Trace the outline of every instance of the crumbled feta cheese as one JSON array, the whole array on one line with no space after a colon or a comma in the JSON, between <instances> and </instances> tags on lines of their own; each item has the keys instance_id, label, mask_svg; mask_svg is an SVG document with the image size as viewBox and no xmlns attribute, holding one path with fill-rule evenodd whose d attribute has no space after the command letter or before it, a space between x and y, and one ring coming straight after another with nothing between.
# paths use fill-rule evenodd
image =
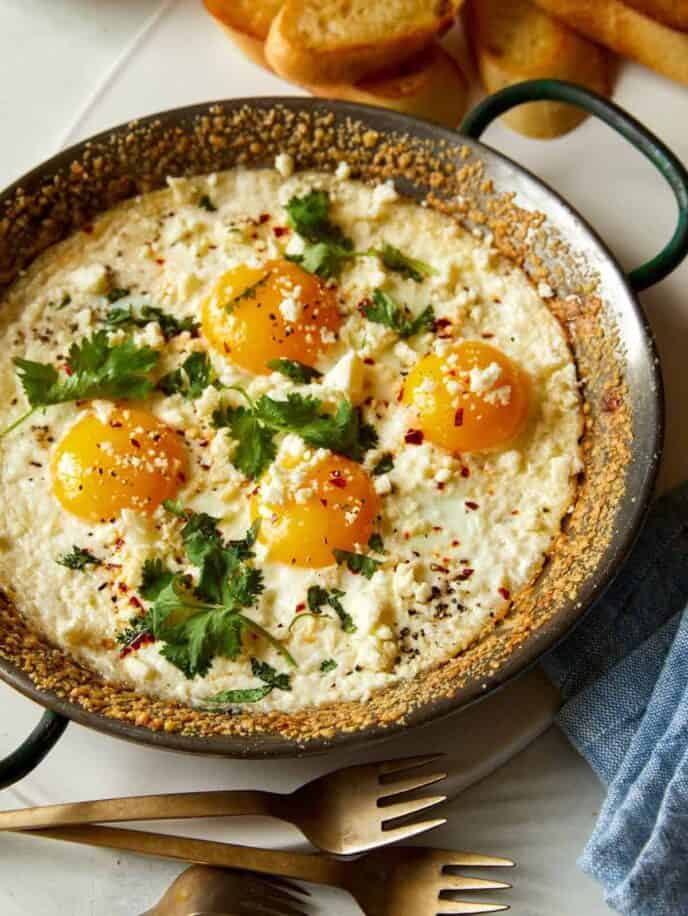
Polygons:
<instances>
[{"instance_id":1,"label":"crumbled feta cheese","mask_svg":"<svg viewBox=\"0 0 688 916\"><path fill-rule=\"evenodd\" d=\"M512 389L510 385L505 385L488 392L484 395L484 400L488 403L500 406L507 406L511 400Z\"/></svg>"},{"instance_id":2,"label":"crumbled feta cheese","mask_svg":"<svg viewBox=\"0 0 688 916\"><path fill-rule=\"evenodd\" d=\"M79 268L70 274L69 279L74 286L79 290L86 293L102 294L106 292L109 284L108 271L103 265L97 264L91 265Z\"/></svg>"},{"instance_id":3,"label":"crumbled feta cheese","mask_svg":"<svg viewBox=\"0 0 688 916\"><path fill-rule=\"evenodd\" d=\"M417 362L418 354L404 341L399 341L394 348L394 353L399 359L403 366L408 367L413 365Z\"/></svg>"},{"instance_id":4,"label":"crumbled feta cheese","mask_svg":"<svg viewBox=\"0 0 688 916\"><path fill-rule=\"evenodd\" d=\"M378 495L386 495L392 492L392 484L389 475L380 475L375 478L374 483L374 489Z\"/></svg>"},{"instance_id":5,"label":"crumbled feta cheese","mask_svg":"<svg viewBox=\"0 0 688 916\"><path fill-rule=\"evenodd\" d=\"M388 181L378 185L373 190L370 213L372 217L380 216L387 204L396 201L399 196L393 182L390 178Z\"/></svg>"},{"instance_id":6,"label":"crumbled feta cheese","mask_svg":"<svg viewBox=\"0 0 688 916\"><path fill-rule=\"evenodd\" d=\"M294 161L292 155L285 153L279 153L275 159L275 168L282 177L287 178L291 177L294 171Z\"/></svg>"},{"instance_id":7,"label":"crumbled feta cheese","mask_svg":"<svg viewBox=\"0 0 688 916\"><path fill-rule=\"evenodd\" d=\"M143 328L134 332L133 336L133 340L137 347L147 346L155 349L163 346L165 342L165 338L157 321L150 321Z\"/></svg>"},{"instance_id":8,"label":"crumbled feta cheese","mask_svg":"<svg viewBox=\"0 0 688 916\"><path fill-rule=\"evenodd\" d=\"M350 165L345 161L341 161L338 165L335 171L335 177L339 180L345 180L349 178L351 173Z\"/></svg>"},{"instance_id":9,"label":"crumbled feta cheese","mask_svg":"<svg viewBox=\"0 0 688 916\"><path fill-rule=\"evenodd\" d=\"M322 383L324 387L347 393L352 403L357 404L362 399L364 383L364 364L352 349L345 353L323 378Z\"/></svg>"},{"instance_id":10,"label":"crumbled feta cheese","mask_svg":"<svg viewBox=\"0 0 688 916\"><path fill-rule=\"evenodd\" d=\"M292 294L285 297L281 302L279 306L279 311L286 322L297 322L301 315L303 307L299 297L302 288L296 287Z\"/></svg>"},{"instance_id":11,"label":"crumbled feta cheese","mask_svg":"<svg viewBox=\"0 0 688 916\"><path fill-rule=\"evenodd\" d=\"M545 282L539 282L537 289L538 294L543 298L550 298L554 296L554 292L549 284Z\"/></svg>"},{"instance_id":12,"label":"crumbled feta cheese","mask_svg":"<svg viewBox=\"0 0 688 916\"><path fill-rule=\"evenodd\" d=\"M469 377L469 386L472 393L483 394L491 389L501 376L502 370L498 363L492 362L484 369L474 368L470 370Z\"/></svg>"}]
</instances>

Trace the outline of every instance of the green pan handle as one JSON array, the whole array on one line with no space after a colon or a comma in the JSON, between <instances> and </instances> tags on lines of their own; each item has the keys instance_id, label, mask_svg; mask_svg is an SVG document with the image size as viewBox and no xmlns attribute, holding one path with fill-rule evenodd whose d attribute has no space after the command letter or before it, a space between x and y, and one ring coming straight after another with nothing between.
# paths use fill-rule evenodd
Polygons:
<instances>
[{"instance_id":1,"label":"green pan handle","mask_svg":"<svg viewBox=\"0 0 688 916\"><path fill-rule=\"evenodd\" d=\"M634 291L640 291L662 280L680 264L688 253L688 172L679 159L650 131L626 111L607 99L581 86L564 81L549 79L535 79L510 86L488 97L476 106L465 118L459 130L467 136L478 140L492 121L507 111L521 104L536 101L556 101L570 104L598 117L626 139L649 159L666 179L675 194L679 211L678 223L672 238L659 254L630 273L628 279Z\"/></svg>"},{"instance_id":2,"label":"green pan handle","mask_svg":"<svg viewBox=\"0 0 688 916\"><path fill-rule=\"evenodd\" d=\"M68 723L67 719L53 711L46 711L37 725L27 739L12 753L0 761L0 790L6 788L21 779L33 770L40 763L61 737Z\"/></svg>"}]
</instances>

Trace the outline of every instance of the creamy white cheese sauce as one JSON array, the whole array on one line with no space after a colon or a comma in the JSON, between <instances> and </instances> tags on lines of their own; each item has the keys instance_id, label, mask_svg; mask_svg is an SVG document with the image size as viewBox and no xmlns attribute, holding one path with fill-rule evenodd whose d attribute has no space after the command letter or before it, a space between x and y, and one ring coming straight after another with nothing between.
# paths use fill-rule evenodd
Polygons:
<instances>
[{"instance_id":1,"label":"creamy white cheese sauce","mask_svg":"<svg viewBox=\"0 0 688 916\"><path fill-rule=\"evenodd\" d=\"M299 172L289 177L267 170L230 172L204 178L171 180L169 189L132 201L103 216L92 227L43 254L14 286L3 303L0 336L0 426L5 427L27 407L12 361L13 356L61 365L71 344L101 328L110 305L105 294L113 284L131 291L118 305L148 303L178 317L196 317L219 275L237 264L258 264L304 247L296 233L284 233L287 200L314 187L330 190L333 218L362 252L389 242L434 270L421 284L387 271L375 257L356 258L344 268L337 291L345 314L339 334L317 365L324 376L314 385L297 385L279 374L254 376L234 366L202 338L183 333L166 343L156 321L134 332L135 341L161 351L160 372L174 370L192 351L206 350L223 385L242 385L252 397L267 393L278 398L293 390L313 394L332 407L343 397L362 404L381 441L363 462L369 471L386 451L395 455L392 471L374 479L382 508L377 527L386 547L381 568L369 579L336 565L314 570L273 563L259 544L256 560L267 586L250 615L287 645L295 660L290 691L275 690L252 708L291 710L335 700L365 699L371 692L457 654L507 611L510 598L535 578L575 496L575 476L580 470L581 407L574 363L561 328L524 274L444 216L399 197L390 183L374 189L341 177ZM49 465L56 445L78 417L91 409L107 413L110 405L67 403L39 412L1 442L0 580L30 622L48 638L109 679L128 683L145 692L199 705L219 691L257 686L249 660L255 653L282 672L286 665L273 648L248 635L240 659L216 658L206 676L188 679L149 643L123 657L115 637L138 612L137 592L145 559L157 557L191 573L180 542L180 521L160 507L152 518L128 510L110 524L88 523L66 512L54 496ZM407 444L408 411L397 399L404 376L421 356L446 345L431 332L400 341L394 331L365 319L356 305L380 285L417 313L430 304L438 318L450 317L459 339L487 339L529 374L531 403L526 427L505 448L455 457L428 442ZM240 396L210 387L196 400L155 395L144 406L171 426L184 431L190 458L190 478L178 497L184 505L217 517L225 537L242 537L250 523L247 481L230 461L236 444L210 422L220 403L240 403ZM334 618L307 617L289 629L310 585L340 589L357 631L348 635ZM75 545L88 549L104 563L83 571L67 569L55 561ZM217 209L209 213L197 204L207 194ZM293 316L299 306L285 301L283 310ZM300 448L292 436L280 449ZM333 671L320 670L326 660L337 662ZM491 380L475 376L476 391Z\"/></svg>"}]
</instances>

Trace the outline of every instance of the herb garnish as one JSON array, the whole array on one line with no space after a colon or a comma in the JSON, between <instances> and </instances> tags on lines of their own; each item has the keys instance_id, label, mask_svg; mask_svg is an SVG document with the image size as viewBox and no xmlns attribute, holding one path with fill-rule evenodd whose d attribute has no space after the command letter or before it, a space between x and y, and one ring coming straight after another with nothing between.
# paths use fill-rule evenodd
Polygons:
<instances>
[{"instance_id":1,"label":"herb garnish","mask_svg":"<svg viewBox=\"0 0 688 916\"><path fill-rule=\"evenodd\" d=\"M170 584L174 577L174 573L166 567L158 557L154 559L147 559L144 564L142 572L142 580L138 590L143 598L149 601L154 601L165 587Z\"/></svg>"},{"instance_id":2,"label":"herb garnish","mask_svg":"<svg viewBox=\"0 0 688 916\"><path fill-rule=\"evenodd\" d=\"M373 302L362 305L362 312L370 321L384 325L395 331L402 339L406 339L422 331L428 331L432 329L435 317L432 306L426 307L419 315L414 318L408 309L397 302L388 294L378 288L373 293Z\"/></svg>"},{"instance_id":3,"label":"herb garnish","mask_svg":"<svg viewBox=\"0 0 688 916\"><path fill-rule=\"evenodd\" d=\"M368 547L372 550L378 553L384 553L384 543L382 538L379 533L373 533L370 538L368 542Z\"/></svg>"},{"instance_id":4,"label":"herb garnish","mask_svg":"<svg viewBox=\"0 0 688 916\"><path fill-rule=\"evenodd\" d=\"M339 600L346 593L339 589L334 589L328 590L317 585L309 586L307 594L307 600L308 606L311 612L316 615L322 613L322 609L323 605L328 605L337 613L344 631L350 634L356 632L357 628L354 623L352 618L344 608Z\"/></svg>"},{"instance_id":5,"label":"herb garnish","mask_svg":"<svg viewBox=\"0 0 688 916\"><path fill-rule=\"evenodd\" d=\"M242 650L242 634L246 629L264 638L294 667L296 663L284 645L244 613L244 609L251 607L263 590L262 573L247 562L253 557L252 549L257 536L257 525L253 526L241 540L225 541L216 525L217 519L204 513L194 513L166 500L165 508L184 519L185 525L181 534L189 561L199 569L197 583L194 588L188 578L177 573L158 593L150 613L153 637L165 643L160 653L189 678L206 674L216 655L235 660Z\"/></svg>"},{"instance_id":6,"label":"herb garnish","mask_svg":"<svg viewBox=\"0 0 688 916\"><path fill-rule=\"evenodd\" d=\"M209 212L216 212L218 208L211 199L208 194L203 194L198 201L198 206L203 209Z\"/></svg>"},{"instance_id":7,"label":"herb garnish","mask_svg":"<svg viewBox=\"0 0 688 916\"><path fill-rule=\"evenodd\" d=\"M126 297L130 295L130 288L113 287L106 293L106 298L109 302L113 304L119 300Z\"/></svg>"},{"instance_id":8,"label":"herb garnish","mask_svg":"<svg viewBox=\"0 0 688 916\"><path fill-rule=\"evenodd\" d=\"M243 301L256 298L256 291L263 286L271 276L272 271L267 271L265 274L252 284L245 288L242 292L235 296L226 304L225 309L227 312L231 313L238 303Z\"/></svg>"},{"instance_id":9,"label":"herb garnish","mask_svg":"<svg viewBox=\"0 0 688 916\"><path fill-rule=\"evenodd\" d=\"M308 384L315 379L322 378L322 372L301 362L284 358L268 360L267 367L298 383Z\"/></svg>"},{"instance_id":10,"label":"herb garnish","mask_svg":"<svg viewBox=\"0 0 688 916\"><path fill-rule=\"evenodd\" d=\"M363 422L360 410L346 400L340 401L335 414L322 413L319 399L290 392L285 400L276 400L264 395L254 402L243 389L238 389L249 403L246 407L227 407L216 410L212 417L215 428L227 427L231 436L238 444L232 459L234 465L251 479L255 479L269 466L276 454L275 435L280 432L296 432L309 446L328 449L360 462L366 451L377 443L377 435L373 427Z\"/></svg>"},{"instance_id":11,"label":"herb garnish","mask_svg":"<svg viewBox=\"0 0 688 916\"><path fill-rule=\"evenodd\" d=\"M253 676L263 681L263 687L223 691L209 698L206 702L215 706L227 706L235 704L257 702L263 699L275 689L286 691L291 691L290 675L284 673L280 674L266 662L251 658L251 665Z\"/></svg>"},{"instance_id":12,"label":"herb garnish","mask_svg":"<svg viewBox=\"0 0 688 916\"><path fill-rule=\"evenodd\" d=\"M58 305L53 302L49 302L48 306L55 308L56 311L62 310L67 307L71 303L72 299L70 294L64 293L62 298Z\"/></svg>"},{"instance_id":13,"label":"herb garnish","mask_svg":"<svg viewBox=\"0 0 688 916\"><path fill-rule=\"evenodd\" d=\"M404 278L413 280L417 282L422 282L424 278L433 272L433 268L423 261L407 257L397 248L388 243L384 243L382 249L372 249L369 254L378 256L386 268L394 272L400 273Z\"/></svg>"},{"instance_id":14,"label":"herb garnish","mask_svg":"<svg viewBox=\"0 0 688 916\"><path fill-rule=\"evenodd\" d=\"M379 460L372 469L373 476L379 476L387 473L394 468L394 464L393 455L387 451Z\"/></svg>"},{"instance_id":15,"label":"herb garnish","mask_svg":"<svg viewBox=\"0 0 688 916\"><path fill-rule=\"evenodd\" d=\"M95 557L91 552L86 549L73 545L72 551L59 557L56 562L64 567L75 570L83 570L89 565L98 566L102 565L102 561Z\"/></svg>"},{"instance_id":16,"label":"herb garnish","mask_svg":"<svg viewBox=\"0 0 688 916\"><path fill-rule=\"evenodd\" d=\"M90 338L83 339L80 344L72 343L67 360L69 375L61 377L53 365L17 358L13 360L30 405L31 409L2 432L0 437L14 429L37 409L61 403L94 398L139 400L148 395L153 388L153 384L146 374L158 364L159 354L150 347L137 348L130 339L113 346L109 345L107 331L98 331Z\"/></svg>"},{"instance_id":17,"label":"herb garnish","mask_svg":"<svg viewBox=\"0 0 688 916\"><path fill-rule=\"evenodd\" d=\"M323 660L321 664L320 671L324 674L328 673L336 669L338 665L337 661L331 658Z\"/></svg>"},{"instance_id":18,"label":"herb garnish","mask_svg":"<svg viewBox=\"0 0 688 916\"><path fill-rule=\"evenodd\" d=\"M336 548L333 551L337 564L345 564L352 573L363 575L370 580L382 563L372 557Z\"/></svg>"},{"instance_id":19,"label":"herb garnish","mask_svg":"<svg viewBox=\"0 0 688 916\"><path fill-rule=\"evenodd\" d=\"M104 322L108 328L134 327L142 328L151 322L157 322L166 341L185 331L195 334L200 326L199 323L190 318L179 319L156 307L146 305L142 306L139 316L135 314L131 305L115 307L109 310Z\"/></svg>"},{"instance_id":20,"label":"herb garnish","mask_svg":"<svg viewBox=\"0 0 688 916\"><path fill-rule=\"evenodd\" d=\"M324 190L313 190L301 197L293 196L286 206L290 225L307 243L302 255L287 255L288 259L300 264L304 270L325 278L330 278L338 275L346 261L354 257L353 243L338 226L331 222L329 215L330 199L328 192Z\"/></svg>"},{"instance_id":21,"label":"herb garnish","mask_svg":"<svg viewBox=\"0 0 688 916\"><path fill-rule=\"evenodd\" d=\"M192 352L180 367L161 377L157 387L165 394L169 396L178 393L191 400L199 397L206 388L212 385L220 387L208 355L201 352Z\"/></svg>"}]
</instances>

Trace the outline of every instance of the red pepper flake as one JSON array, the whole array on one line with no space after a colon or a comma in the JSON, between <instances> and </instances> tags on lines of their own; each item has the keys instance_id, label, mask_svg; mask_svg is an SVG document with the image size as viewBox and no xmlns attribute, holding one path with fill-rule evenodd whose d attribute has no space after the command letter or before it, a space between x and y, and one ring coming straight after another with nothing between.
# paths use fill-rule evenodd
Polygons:
<instances>
[{"instance_id":1,"label":"red pepper flake","mask_svg":"<svg viewBox=\"0 0 688 916\"><path fill-rule=\"evenodd\" d=\"M475 511L479 508L479 504L473 501L465 501L465 507L471 511Z\"/></svg>"},{"instance_id":2,"label":"red pepper flake","mask_svg":"<svg viewBox=\"0 0 688 916\"><path fill-rule=\"evenodd\" d=\"M299 613L305 610L306 608L306 603L304 602L300 602L296 605L295 609L295 613Z\"/></svg>"},{"instance_id":3,"label":"red pepper flake","mask_svg":"<svg viewBox=\"0 0 688 916\"><path fill-rule=\"evenodd\" d=\"M262 213L259 217L259 224L263 224L269 221L271 217L270 218L270 214L266 213Z\"/></svg>"},{"instance_id":4,"label":"red pepper flake","mask_svg":"<svg viewBox=\"0 0 688 916\"><path fill-rule=\"evenodd\" d=\"M446 485L444 482L440 482L436 484L436 489L440 491L442 491L445 489Z\"/></svg>"},{"instance_id":5,"label":"red pepper flake","mask_svg":"<svg viewBox=\"0 0 688 916\"><path fill-rule=\"evenodd\" d=\"M458 539L455 539L451 541L451 546L456 547L460 545L460 541Z\"/></svg>"},{"instance_id":6,"label":"red pepper flake","mask_svg":"<svg viewBox=\"0 0 688 916\"><path fill-rule=\"evenodd\" d=\"M506 600L510 600L510 591L503 587L499 587L498 591L502 598Z\"/></svg>"},{"instance_id":7,"label":"red pepper flake","mask_svg":"<svg viewBox=\"0 0 688 916\"><path fill-rule=\"evenodd\" d=\"M442 526L437 525L433 525L432 528L433 531L441 531L443 530Z\"/></svg>"},{"instance_id":8,"label":"red pepper flake","mask_svg":"<svg viewBox=\"0 0 688 916\"><path fill-rule=\"evenodd\" d=\"M371 298L366 297L359 301L357 305L357 309L361 314L365 315L367 310L372 304Z\"/></svg>"},{"instance_id":9,"label":"red pepper flake","mask_svg":"<svg viewBox=\"0 0 688 916\"><path fill-rule=\"evenodd\" d=\"M141 609L143 606L141 601L136 596L132 595L129 599L129 604L136 608Z\"/></svg>"},{"instance_id":10,"label":"red pepper flake","mask_svg":"<svg viewBox=\"0 0 688 916\"><path fill-rule=\"evenodd\" d=\"M121 581L117 583L119 591L124 592L124 593L128 592L128 588L127 584Z\"/></svg>"},{"instance_id":11,"label":"red pepper flake","mask_svg":"<svg viewBox=\"0 0 688 916\"><path fill-rule=\"evenodd\" d=\"M67 364L64 365L64 370L68 377L73 375L73 371L71 367Z\"/></svg>"},{"instance_id":12,"label":"red pepper flake","mask_svg":"<svg viewBox=\"0 0 688 916\"><path fill-rule=\"evenodd\" d=\"M494 333L490 332L482 332L481 337L485 339L490 339L494 337Z\"/></svg>"},{"instance_id":13,"label":"red pepper flake","mask_svg":"<svg viewBox=\"0 0 688 916\"><path fill-rule=\"evenodd\" d=\"M124 544L125 543L123 538L119 537L115 540L114 544L114 548L116 549L120 549Z\"/></svg>"},{"instance_id":14,"label":"red pepper flake","mask_svg":"<svg viewBox=\"0 0 688 916\"><path fill-rule=\"evenodd\" d=\"M147 631L140 634L128 645L122 649L119 655L120 658L124 658L130 654L143 646L154 642L155 640L154 636Z\"/></svg>"},{"instance_id":15,"label":"red pepper flake","mask_svg":"<svg viewBox=\"0 0 688 916\"><path fill-rule=\"evenodd\" d=\"M334 486L341 489L346 488L347 484L346 479L342 475L340 470L334 470L330 472L329 478L329 482Z\"/></svg>"},{"instance_id":16,"label":"red pepper flake","mask_svg":"<svg viewBox=\"0 0 688 916\"><path fill-rule=\"evenodd\" d=\"M435 318L433 325L433 331L436 332L440 330L445 329L452 324L451 320L445 317L443 318Z\"/></svg>"},{"instance_id":17,"label":"red pepper flake","mask_svg":"<svg viewBox=\"0 0 688 916\"><path fill-rule=\"evenodd\" d=\"M602 411L611 413L614 412L620 408L622 403L621 397L616 393L609 393L602 399Z\"/></svg>"},{"instance_id":18,"label":"red pepper flake","mask_svg":"<svg viewBox=\"0 0 688 916\"><path fill-rule=\"evenodd\" d=\"M88 223L90 224L86 224L83 228L83 232L87 234L92 234L94 230L94 228L93 224Z\"/></svg>"},{"instance_id":19,"label":"red pepper flake","mask_svg":"<svg viewBox=\"0 0 688 916\"><path fill-rule=\"evenodd\" d=\"M375 365L375 360L371 357L365 357L363 361L365 365Z\"/></svg>"},{"instance_id":20,"label":"red pepper flake","mask_svg":"<svg viewBox=\"0 0 688 916\"><path fill-rule=\"evenodd\" d=\"M133 437L131 437L130 440L131 443L134 447L139 448L141 447L140 441Z\"/></svg>"},{"instance_id":21,"label":"red pepper flake","mask_svg":"<svg viewBox=\"0 0 688 916\"><path fill-rule=\"evenodd\" d=\"M471 577L474 573L474 569L469 567L465 567L458 576L459 580L464 581Z\"/></svg>"},{"instance_id":22,"label":"red pepper flake","mask_svg":"<svg viewBox=\"0 0 688 916\"><path fill-rule=\"evenodd\" d=\"M470 475L470 469L466 466L462 466L461 471L461 476L464 478L468 478Z\"/></svg>"},{"instance_id":23,"label":"red pepper flake","mask_svg":"<svg viewBox=\"0 0 688 916\"><path fill-rule=\"evenodd\" d=\"M157 264L161 266L165 264L165 259L163 258L156 258L155 261Z\"/></svg>"},{"instance_id":24,"label":"red pepper flake","mask_svg":"<svg viewBox=\"0 0 688 916\"><path fill-rule=\"evenodd\" d=\"M454 427L460 427L463 425L464 415L464 408L460 407L456 409L454 417Z\"/></svg>"},{"instance_id":25,"label":"red pepper flake","mask_svg":"<svg viewBox=\"0 0 688 916\"><path fill-rule=\"evenodd\" d=\"M276 238L280 238L289 233L289 228L285 226L276 226L272 230L273 234Z\"/></svg>"},{"instance_id":26,"label":"red pepper flake","mask_svg":"<svg viewBox=\"0 0 688 916\"><path fill-rule=\"evenodd\" d=\"M409 429L406 433L404 438L406 443L410 444L419 445L423 443L424 437L422 430L416 429Z\"/></svg>"},{"instance_id":27,"label":"red pepper flake","mask_svg":"<svg viewBox=\"0 0 688 916\"><path fill-rule=\"evenodd\" d=\"M429 568L433 571L440 572L446 574L449 572L449 569L446 567L436 563L432 563Z\"/></svg>"},{"instance_id":28,"label":"red pepper flake","mask_svg":"<svg viewBox=\"0 0 688 916\"><path fill-rule=\"evenodd\" d=\"M325 498L320 498L320 500L319 500L323 506L323 507L327 507L328 503L328 500Z\"/></svg>"}]
</instances>

